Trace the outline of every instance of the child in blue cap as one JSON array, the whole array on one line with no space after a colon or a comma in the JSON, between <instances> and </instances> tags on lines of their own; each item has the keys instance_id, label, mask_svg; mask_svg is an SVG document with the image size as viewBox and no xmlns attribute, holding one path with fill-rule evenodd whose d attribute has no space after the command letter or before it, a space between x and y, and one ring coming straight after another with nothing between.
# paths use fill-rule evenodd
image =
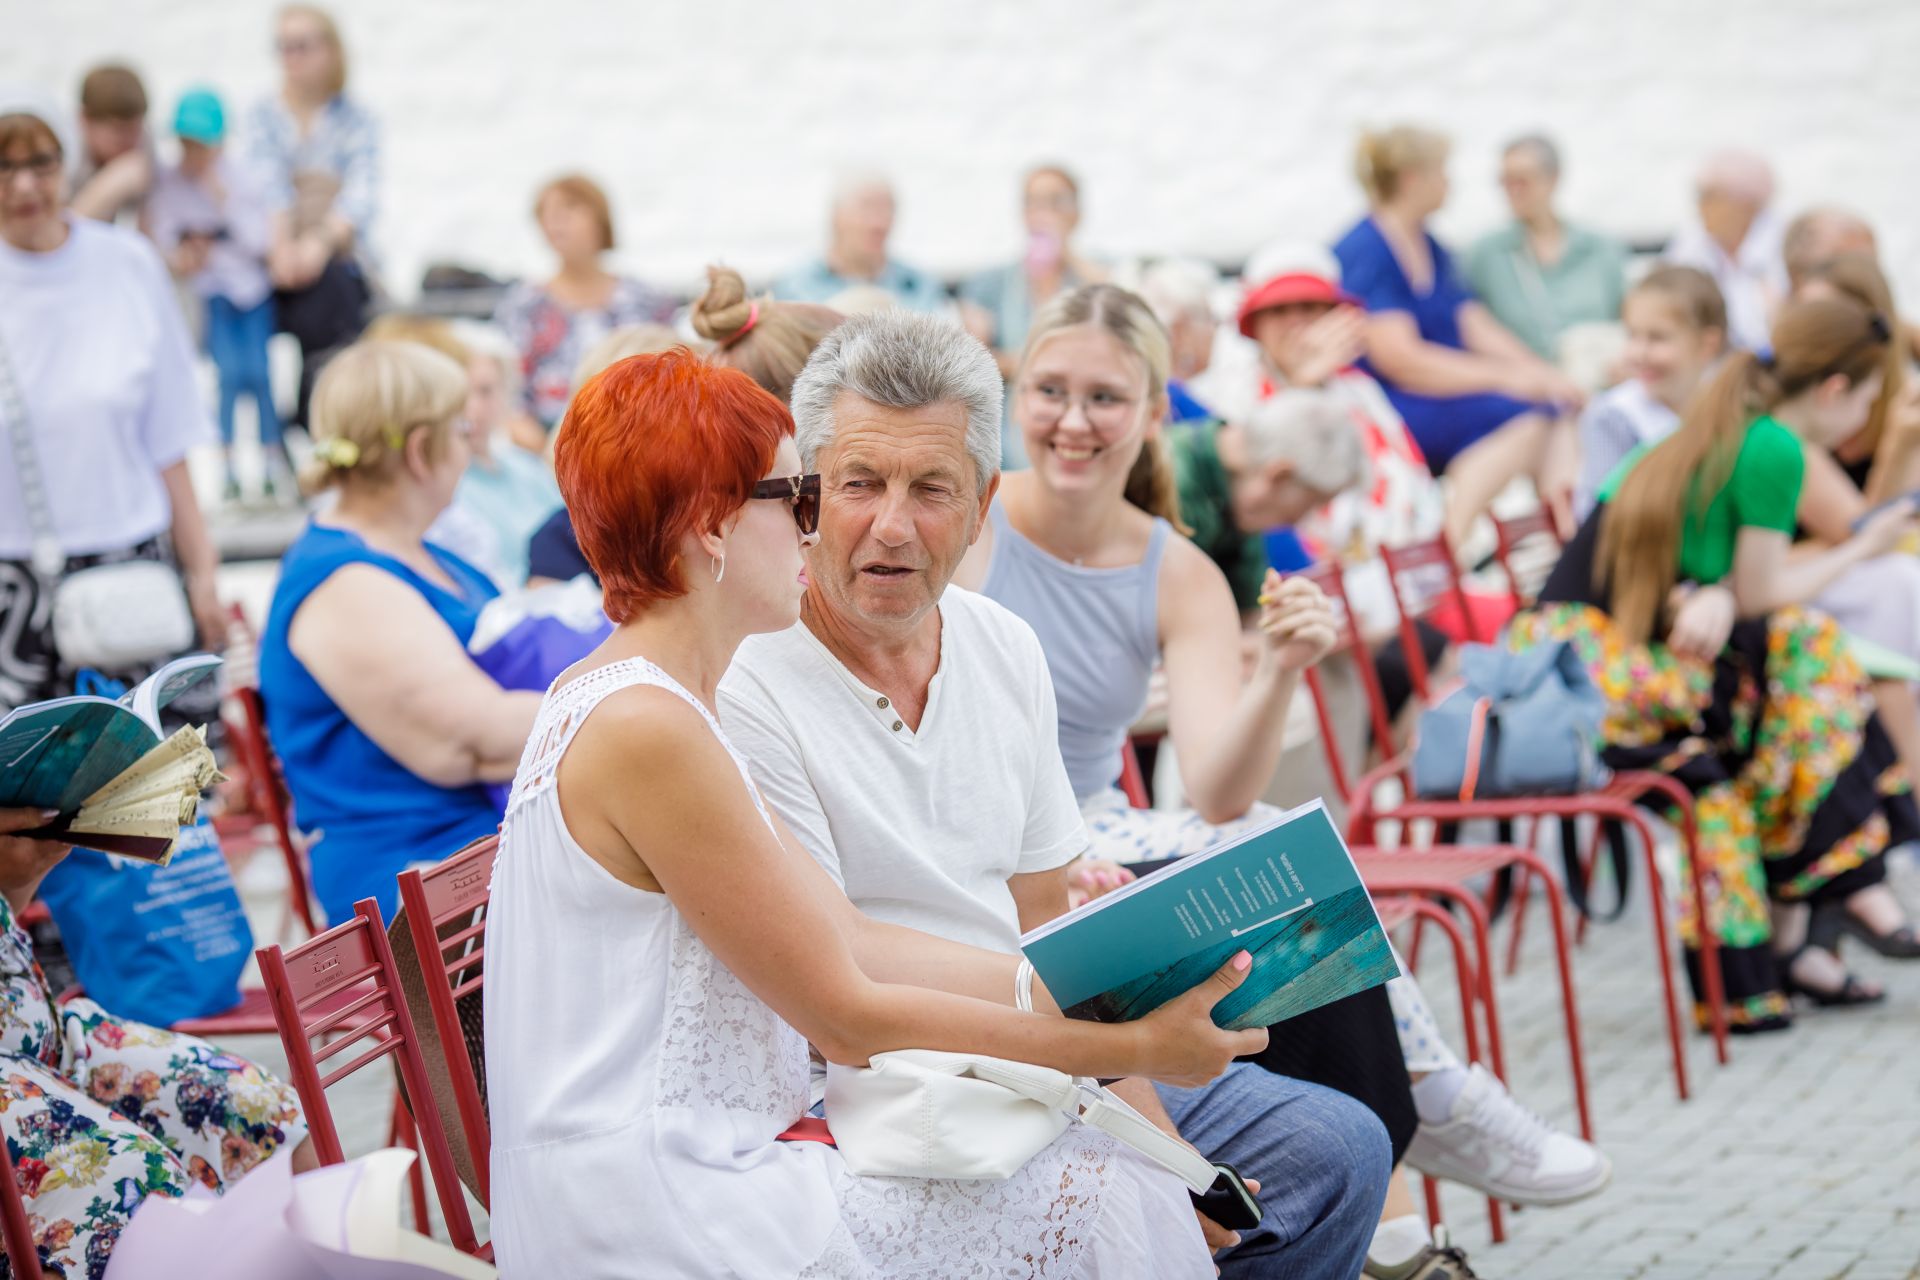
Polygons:
<instances>
[{"instance_id":1,"label":"child in blue cap","mask_svg":"<svg viewBox=\"0 0 1920 1280\"><path fill-rule=\"evenodd\" d=\"M180 100L173 120L181 151L179 162L160 175L147 208L147 228L176 276L206 302L205 343L219 374L219 423L226 452L226 496L240 495L232 461L235 407L242 394L254 400L266 469L264 481L266 496L292 496L296 492L270 385L267 342L275 330L273 297L265 262L269 239L269 215L256 183L223 153L227 122L220 98L209 89L188 90Z\"/></svg>"}]
</instances>

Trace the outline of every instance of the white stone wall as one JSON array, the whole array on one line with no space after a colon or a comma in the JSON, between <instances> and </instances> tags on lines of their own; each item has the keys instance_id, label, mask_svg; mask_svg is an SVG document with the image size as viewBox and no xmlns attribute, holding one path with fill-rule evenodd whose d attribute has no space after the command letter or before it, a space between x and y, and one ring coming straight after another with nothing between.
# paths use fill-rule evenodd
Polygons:
<instances>
[{"instance_id":1,"label":"white stone wall","mask_svg":"<svg viewBox=\"0 0 1920 1280\"><path fill-rule=\"evenodd\" d=\"M893 173L903 197L896 252L933 270L956 271L1009 256L1019 243L1016 176L1029 161L1059 157L1083 176L1086 248L1104 254L1192 252L1230 260L1276 234L1331 238L1360 210L1348 159L1361 124L1420 119L1454 135L1454 197L1438 229L1460 242L1500 217L1494 148L1515 131L1545 129L1561 140L1569 162L1563 205L1572 216L1624 234L1663 235L1686 213L1690 167L1714 144L1755 145L1775 158L1786 212L1822 199L1851 203L1872 218L1910 312L1920 308L1920 163L1920 4L1910 0L1500 0L1375 3L1364 0L638 0L333 0L353 57L353 89L385 120L385 201L378 241L398 293L411 294L423 263L444 257L503 272L540 271L545 261L527 206L542 178L578 166L602 178L614 195L624 264L645 277L683 288L714 258L764 276L817 249L834 174L877 166ZM120 56L141 67L163 112L189 83L212 82L239 108L272 87L271 6L251 0L15 0L0 49L0 79L35 78L70 95L90 62Z\"/></svg>"}]
</instances>

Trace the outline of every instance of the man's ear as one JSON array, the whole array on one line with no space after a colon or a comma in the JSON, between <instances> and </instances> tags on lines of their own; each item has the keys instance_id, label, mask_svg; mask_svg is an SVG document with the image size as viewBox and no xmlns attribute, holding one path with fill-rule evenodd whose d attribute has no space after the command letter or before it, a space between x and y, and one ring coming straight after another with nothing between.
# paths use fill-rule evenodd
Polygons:
<instances>
[{"instance_id":1,"label":"man's ear","mask_svg":"<svg viewBox=\"0 0 1920 1280\"><path fill-rule=\"evenodd\" d=\"M969 546L977 543L980 533L986 526L992 501L997 493L1001 477L997 470L984 487L977 507L976 520L973 536L969 541Z\"/></svg>"}]
</instances>

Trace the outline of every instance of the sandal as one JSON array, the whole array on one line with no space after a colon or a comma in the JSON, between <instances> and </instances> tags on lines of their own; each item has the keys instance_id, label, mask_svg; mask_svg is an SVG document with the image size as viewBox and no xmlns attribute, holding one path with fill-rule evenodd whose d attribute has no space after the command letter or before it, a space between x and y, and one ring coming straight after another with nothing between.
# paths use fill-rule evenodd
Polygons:
<instances>
[{"instance_id":1,"label":"sandal","mask_svg":"<svg viewBox=\"0 0 1920 1280\"><path fill-rule=\"evenodd\" d=\"M1886 933L1875 934L1852 912L1840 904L1830 909L1838 918L1836 923L1840 931L1850 935L1884 957L1899 959L1920 958L1920 936L1911 924L1904 924Z\"/></svg>"},{"instance_id":2,"label":"sandal","mask_svg":"<svg viewBox=\"0 0 1920 1280\"><path fill-rule=\"evenodd\" d=\"M1886 999L1886 991L1869 991L1852 972L1847 972L1838 991L1823 990L1800 981L1793 976L1792 969L1799 957L1814 947L1814 943L1806 943L1779 961L1782 988L1790 995L1803 995L1820 1008L1848 1007L1881 1003Z\"/></svg>"}]
</instances>

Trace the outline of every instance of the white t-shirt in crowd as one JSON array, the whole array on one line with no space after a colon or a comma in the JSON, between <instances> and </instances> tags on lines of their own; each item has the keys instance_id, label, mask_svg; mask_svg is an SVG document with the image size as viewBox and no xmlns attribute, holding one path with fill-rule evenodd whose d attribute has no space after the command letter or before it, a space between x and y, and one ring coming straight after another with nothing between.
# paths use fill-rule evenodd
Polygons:
<instances>
[{"instance_id":1,"label":"white t-shirt in crowd","mask_svg":"<svg viewBox=\"0 0 1920 1280\"><path fill-rule=\"evenodd\" d=\"M134 231L70 216L67 242L50 253L23 253L0 238L0 346L20 390L56 535L68 556L118 550L138 544L169 527L172 515L160 470L182 460L193 446L214 439L210 416L196 379L192 349L168 274L152 246ZM34 541L11 443L0 437L0 559L27 560Z\"/></svg>"},{"instance_id":2,"label":"white t-shirt in crowd","mask_svg":"<svg viewBox=\"0 0 1920 1280\"><path fill-rule=\"evenodd\" d=\"M1004 953L1016 950L1020 930L1008 878L1061 867L1084 851L1089 842L1058 749L1054 689L1038 639L1026 622L983 596L950 586L938 606L942 624L940 661L917 733L901 721L885 696L861 683L803 624L745 641L719 688L720 719L729 738L746 757L763 796L862 911L877 919Z\"/></svg>"}]
</instances>

